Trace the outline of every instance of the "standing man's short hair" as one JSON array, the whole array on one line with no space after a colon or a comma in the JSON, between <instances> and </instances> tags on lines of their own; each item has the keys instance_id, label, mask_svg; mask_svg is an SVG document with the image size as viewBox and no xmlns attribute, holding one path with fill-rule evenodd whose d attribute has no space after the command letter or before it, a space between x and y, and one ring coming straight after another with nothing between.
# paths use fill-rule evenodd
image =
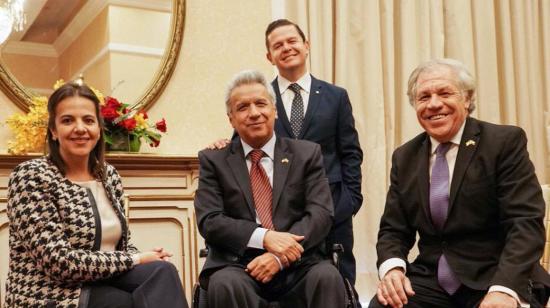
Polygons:
<instances>
[{"instance_id":1,"label":"standing man's short hair","mask_svg":"<svg viewBox=\"0 0 550 308\"><path fill-rule=\"evenodd\" d=\"M267 28L265 34L265 42L267 50L269 51L269 43L268 38L269 34L279 27L291 25L295 27L298 33L304 42L306 41L306 38L304 33L298 25L286 19L279 19L270 23Z\"/></svg>"}]
</instances>

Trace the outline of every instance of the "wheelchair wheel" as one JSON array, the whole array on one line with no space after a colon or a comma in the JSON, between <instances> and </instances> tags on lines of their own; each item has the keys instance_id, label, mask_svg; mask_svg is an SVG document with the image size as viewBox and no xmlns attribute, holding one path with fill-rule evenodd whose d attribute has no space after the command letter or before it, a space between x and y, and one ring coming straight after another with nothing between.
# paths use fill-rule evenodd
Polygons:
<instances>
[{"instance_id":1,"label":"wheelchair wheel","mask_svg":"<svg viewBox=\"0 0 550 308\"><path fill-rule=\"evenodd\" d=\"M356 308L357 306L357 299L355 295L353 286L351 284L348 279L344 279L345 286L346 292L346 296L347 300L346 307L349 308Z\"/></svg>"},{"instance_id":2,"label":"wheelchair wheel","mask_svg":"<svg viewBox=\"0 0 550 308\"><path fill-rule=\"evenodd\" d=\"M195 283L193 290L192 304L191 307L194 308L208 308L208 304L207 293L206 291L202 289L199 283Z\"/></svg>"}]
</instances>

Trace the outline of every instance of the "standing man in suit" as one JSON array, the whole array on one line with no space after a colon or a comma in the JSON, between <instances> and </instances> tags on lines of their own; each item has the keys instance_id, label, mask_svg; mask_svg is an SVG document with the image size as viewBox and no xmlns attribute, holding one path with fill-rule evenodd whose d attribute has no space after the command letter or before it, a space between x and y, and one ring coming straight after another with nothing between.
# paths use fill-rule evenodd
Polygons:
<instances>
[{"instance_id":1,"label":"standing man in suit","mask_svg":"<svg viewBox=\"0 0 550 308\"><path fill-rule=\"evenodd\" d=\"M324 246L332 219L333 209L328 182L323 167L320 146L311 142L275 137L274 130L276 111L273 91L261 73L253 71L246 71L237 75L230 84L226 97L226 104L229 121L239 136L228 146L221 150L206 150L199 152L200 170L199 184L195 199L195 205L200 233L205 239L210 251L200 276L201 285L207 288L209 307L266 307L268 301L277 300L282 307L345 307L345 289L342 277L324 254Z\"/></svg>"},{"instance_id":2,"label":"standing man in suit","mask_svg":"<svg viewBox=\"0 0 550 308\"><path fill-rule=\"evenodd\" d=\"M395 150L392 158L391 181L384 212L381 220L377 246L380 281L376 295L371 302L371 307L389 306L394 307L516 307L523 301L530 301L534 285L549 285L549 276L539 264L545 240L543 220L545 209L540 186L526 148L527 140L524 132L520 127L490 124L468 116L475 109L475 81L461 62L450 59L428 61L412 71L408 84L408 94L411 105L415 108L418 121L426 131ZM419 256L410 264L406 261L409 251L415 242L417 232L419 236Z\"/></svg>"},{"instance_id":3,"label":"standing man in suit","mask_svg":"<svg viewBox=\"0 0 550 308\"><path fill-rule=\"evenodd\" d=\"M344 248L341 264L342 274L354 285L357 271L353 254L353 231L352 218L360 209L363 198L361 192L361 165L363 157L354 123L351 104L346 90L315 78L307 72L306 63L309 52L309 43L298 25L286 19L281 19L270 22L265 33L265 41L267 49L267 59L277 67L278 75L272 83L276 96L276 105L279 118L275 124L275 131L278 136L311 141L320 144L323 156L324 166L330 185L334 206L334 224L328 238L329 243L341 243Z\"/></svg>"}]
</instances>

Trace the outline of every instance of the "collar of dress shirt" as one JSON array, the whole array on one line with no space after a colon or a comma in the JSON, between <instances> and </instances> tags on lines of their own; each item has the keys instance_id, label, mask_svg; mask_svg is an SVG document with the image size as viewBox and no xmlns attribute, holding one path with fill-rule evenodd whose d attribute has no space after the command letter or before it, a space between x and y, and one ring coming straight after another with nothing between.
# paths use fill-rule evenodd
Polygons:
<instances>
[{"instance_id":1,"label":"collar of dress shirt","mask_svg":"<svg viewBox=\"0 0 550 308\"><path fill-rule=\"evenodd\" d=\"M303 76L298 79L295 83L297 83L305 92L309 94L311 88L311 84L312 80L311 76L307 71ZM293 82L291 82L285 78L280 75L279 74L277 80L279 88L281 94L283 94Z\"/></svg>"},{"instance_id":2,"label":"collar of dress shirt","mask_svg":"<svg viewBox=\"0 0 550 308\"><path fill-rule=\"evenodd\" d=\"M464 129L466 121L465 119L461 127L457 133L450 141L453 145L458 145L460 144ZM430 136L431 144L431 154L434 155L437 147L440 143L440 142Z\"/></svg>"},{"instance_id":3,"label":"collar of dress shirt","mask_svg":"<svg viewBox=\"0 0 550 308\"><path fill-rule=\"evenodd\" d=\"M276 136L274 132L272 136L272 137L261 149L272 161L274 158L274 149L276 141ZM241 141L243 148L244 154L246 159L250 151L252 151L254 148L249 145L241 139Z\"/></svg>"}]
</instances>

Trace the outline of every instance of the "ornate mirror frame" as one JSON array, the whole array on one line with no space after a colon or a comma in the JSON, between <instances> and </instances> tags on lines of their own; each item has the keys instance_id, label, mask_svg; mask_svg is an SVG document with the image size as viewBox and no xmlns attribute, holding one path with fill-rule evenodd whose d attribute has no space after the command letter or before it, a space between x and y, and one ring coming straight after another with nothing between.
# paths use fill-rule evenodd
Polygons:
<instances>
[{"instance_id":1,"label":"ornate mirror frame","mask_svg":"<svg viewBox=\"0 0 550 308\"><path fill-rule=\"evenodd\" d=\"M171 23L171 35L161 64L148 88L141 97L137 101L131 103L140 103L145 110L149 109L156 101L166 86L174 70L180 51L183 38L185 11L185 0L173 0L173 17ZM31 95L10 72L6 67L0 63L0 90L17 106L27 113L32 99Z\"/></svg>"}]
</instances>

